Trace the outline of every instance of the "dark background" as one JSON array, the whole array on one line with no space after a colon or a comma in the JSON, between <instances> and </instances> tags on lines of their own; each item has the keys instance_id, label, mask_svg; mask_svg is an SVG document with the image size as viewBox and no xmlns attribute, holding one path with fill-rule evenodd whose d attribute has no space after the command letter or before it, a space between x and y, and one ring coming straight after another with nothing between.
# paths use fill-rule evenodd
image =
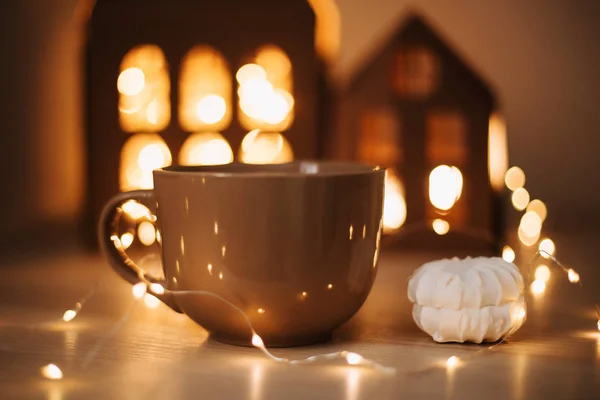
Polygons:
<instances>
[{"instance_id":1,"label":"dark background","mask_svg":"<svg viewBox=\"0 0 600 400\"><path fill-rule=\"evenodd\" d=\"M508 127L510 165L520 165L527 174L526 186L534 198L541 198L549 207L549 227L564 231L594 231L600 221L600 109L600 2L588 0L570 1L536 1L520 2L464 0L451 2L442 0L338 0L341 19L341 45L332 74L341 88L366 59L372 55L410 11L418 10L466 62L488 82L495 92ZM77 237L70 234L80 221L84 205L85 147L82 58L85 47L86 0L3 0L0 4L0 150L0 251L49 241L61 235L66 243Z\"/></svg>"}]
</instances>

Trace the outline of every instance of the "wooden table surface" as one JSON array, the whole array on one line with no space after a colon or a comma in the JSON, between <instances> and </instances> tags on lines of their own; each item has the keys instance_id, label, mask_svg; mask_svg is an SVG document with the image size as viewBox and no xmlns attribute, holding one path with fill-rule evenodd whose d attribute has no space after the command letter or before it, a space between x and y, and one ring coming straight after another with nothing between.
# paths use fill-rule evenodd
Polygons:
<instances>
[{"instance_id":1,"label":"wooden table surface","mask_svg":"<svg viewBox=\"0 0 600 400\"><path fill-rule=\"evenodd\" d=\"M419 375L405 372L437 363L442 364L452 355L464 357L483 348L476 345L436 344L413 323L406 293L407 278L414 268L437 256L390 251L382 253L378 275L370 297L356 316L336 332L333 342L315 346L272 350L276 355L295 358L326 352L346 350L355 352L397 370L396 376L387 376L369 369L335 365L292 366L277 364L267 359L256 349L224 345L210 340L206 331L189 320L161 305L153 310L134 300L129 286L118 278L98 256L74 251L66 254L49 256L32 256L4 263L0 283L0 399L43 399L54 400L77 399L353 399L445 398L484 399L600 399L600 333L597 329L593 303L584 297L578 285L573 285L554 271L545 294L539 297L528 297L529 316L525 326L508 341L448 372L444 366ZM599 288L597 264L583 262L592 259L595 240L588 243L572 242L588 251L588 257L577 251L571 259L581 264L578 270L589 292ZM98 279L100 284L94 296L89 299L76 319L68 323L61 321L62 313L87 293ZM41 377L40 367L53 362L62 368L64 379L52 381Z\"/></svg>"}]
</instances>

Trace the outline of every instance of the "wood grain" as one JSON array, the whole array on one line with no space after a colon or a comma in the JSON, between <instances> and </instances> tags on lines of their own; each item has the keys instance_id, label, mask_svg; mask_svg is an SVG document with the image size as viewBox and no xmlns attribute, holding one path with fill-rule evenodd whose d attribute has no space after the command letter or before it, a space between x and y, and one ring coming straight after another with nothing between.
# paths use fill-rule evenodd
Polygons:
<instances>
[{"instance_id":1,"label":"wood grain","mask_svg":"<svg viewBox=\"0 0 600 400\"><path fill-rule=\"evenodd\" d=\"M412 323L410 305L406 297L406 282L413 269L436 254L382 253L380 269L373 291L360 312L337 332L332 342L314 346L273 350L278 355L293 358L340 350L353 351L399 370L395 377L382 376L371 370L336 366L291 366L275 364L266 359L255 349L225 345L210 340L206 331L189 320L163 306L153 310L136 303L130 317L116 333L99 348L97 343L111 331L133 302L129 286L118 278L97 255L73 252L60 256L27 258L4 265L0 282L0 399L90 399L384 399L413 398L520 399L600 399L600 333L596 330L593 304L583 299L577 287L553 275L543 299L528 298L529 318L523 329L491 353L474 359L451 373L442 368L425 374L406 374L402 372L442 362L452 355L463 357L482 349L477 345L436 344ZM61 315L99 279L104 280L77 318L68 324L60 321ZM60 366L66 376L62 381L50 381L40 377L40 367L51 362ZM591 263L579 271L597 288L597 272ZM95 350L95 355L86 366L86 361Z\"/></svg>"}]
</instances>

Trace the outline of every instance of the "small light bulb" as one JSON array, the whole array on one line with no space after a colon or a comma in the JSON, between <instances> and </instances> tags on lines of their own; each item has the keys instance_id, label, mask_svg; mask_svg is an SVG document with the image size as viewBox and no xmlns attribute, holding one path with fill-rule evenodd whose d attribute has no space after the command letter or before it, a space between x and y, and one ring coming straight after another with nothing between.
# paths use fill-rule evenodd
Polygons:
<instances>
[{"instance_id":1,"label":"small light bulb","mask_svg":"<svg viewBox=\"0 0 600 400\"><path fill-rule=\"evenodd\" d=\"M307 292L302 292L301 295L304 299L305 298L307 297Z\"/></svg>"},{"instance_id":2,"label":"small light bulb","mask_svg":"<svg viewBox=\"0 0 600 400\"><path fill-rule=\"evenodd\" d=\"M52 380L58 380L63 378L63 374L61 370L57 365L53 364L47 364L41 368L41 374L45 377Z\"/></svg>"},{"instance_id":3,"label":"small light bulb","mask_svg":"<svg viewBox=\"0 0 600 400\"><path fill-rule=\"evenodd\" d=\"M568 278L571 283L575 283L579 282L580 278L578 273L572 269L569 269L568 272Z\"/></svg>"},{"instance_id":4,"label":"small light bulb","mask_svg":"<svg viewBox=\"0 0 600 400\"><path fill-rule=\"evenodd\" d=\"M63 315L63 321L68 322L72 320L76 317L77 313L77 311L70 309L66 311L65 311Z\"/></svg>"},{"instance_id":5,"label":"small light bulb","mask_svg":"<svg viewBox=\"0 0 600 400\"><path fill-rule=\"evenodd\" d=\"M555 254L556 248L554 243L551 239L547 238L544 238L546 239L541 240L538 248L542 257L547 258L549 258Z\"/></svg>"},{"instance_id":6,"label":"small light bulb","mask_svg":"<svg viewBox=\"0 0 600 400\"><path fill-rule=\"evenodd\" d=\"M514 251L511 247L507 245L506 247L505 245L502 251L502 257L505 261L509 262L513 262L514 261L516 256Z\"/></svg>"},{"instance_id":7,"label":"small light bulb","mask_svg":"<svg viewBox=\"0 0 600 400\"><path fill-rule=\"evenodd\" d=\"M449 368L455 368L460 363L460 359L459 358L455 356L452 356L448 358L446 362L446 366Z\"/></svg>"},{"instance_id":8,"label":"small light bulb","mask_svg":"<svg viewBox=\"0 0 600 400\"><path fill-rule=\"evenodd\" d=\"M255 333L252 338L252 345L253 345L258 348L264 348L264 343L261 337Z\"/></svg>"},{"instance_id":9,"label":"small light bulb","mask_svg":"<svg viewBox=\"0 0 600 400\"><path fill-rule=\"evenodd\" d=\"M265 312L266 311L262 308L260 308L256 311L260 314L264 314Z\"/></svg>"},{"instance_id":10,"label":"small light bulb","mask_svg":"<svg viewBox=\"0 0 600 400\"><path fill-rule=\"evenodd\" d=\"M334 287L333 286L332 284L328 284L327 287L328 290L330 290Z\"/></svg>"},{"instance_id":11,"label":"small light bulb","mask_svg":"<svg viewBox=\"0 0 600 400\"><path fill-rule=\"evenodd\" d=\"M360 355L356 353L350 352L348 352L346 356L346 359L349 365L356 365L360 363L362 361L363 357Z\"/></svg>"},{"instance_id":12,"label":"small light bulb","mask_svg":"<svg viewBox=\"0 0 600 400\"><path fill-rule=\"evenodd\" d=\"M154 309L158 307L160 303L160 300L154 296L150 294L146 293L144 297L144 301L145 305L149 308Z\"/></svg>"},{"instance_id":13,"label":"small light bulb","mask_svg":"<svg viewBox=\"0 0 600 400\"><path fill-rule=\"evenodd\" d=\"M535 280L539 280L545 282L547 282L550 278L550 272L549 268L545 265L541 265L539 266L538 266L535 272Z\"/></svg>"},{"instance_id":14,"label":"small light bulb","mask_svg":"<svg viewBox=\"0 0 600 400\"><path fill-rule=\"evenodd\" d=\"M545 291L546 287L546 285L544 281L539 280L535 280L531 285L531 290L533 294L537 295L541 294Z\"/></svg>"},{"instance_id":15,"label":"small light bulb","mask_svg":"<svg viewBox=\"0 0 600 400\"><path fill-rule=\"evenodd\" d=\"M152 283L150 286L150 290L154 293L160 295L161 295L165 293L165 291L164 287L160 284L156 283Z\"/></svg>"},{"instance_id":16,"label":"small light bulb","mask_svg":"<svg viewBox=\"0 0 600 400\"><path fill-rule=\"evenodd\" d=\"M146 294L147 288L146 284L142 282L139 282L132 287L132 292L134 297L138 299L141 298Z\"/></svg>"}]
</instances>

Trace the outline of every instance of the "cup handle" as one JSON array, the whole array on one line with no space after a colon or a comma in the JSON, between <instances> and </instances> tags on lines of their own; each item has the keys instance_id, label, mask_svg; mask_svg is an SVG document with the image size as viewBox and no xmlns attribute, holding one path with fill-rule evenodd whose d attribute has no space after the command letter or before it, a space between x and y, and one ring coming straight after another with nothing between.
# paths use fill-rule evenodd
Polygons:
<instances>
[{"instance_id":1,"label":"cup handle","mask_svg":"<svg viewBox=\"0 0 600 400\"><path fill-rule=\"evenodd\" d=\"M98 236L101 252L108 260L111 266L120 276L133 285L140 282L142 274L147 281L154 283L161 283L166 289L166 281L154 278L145 273L126 253L118 235L118 223L123 212L121 206L126 202L132 200L136 201L147 207L154 217L156 210L156 201L153 190L137 190L135 191L123 192L118 194L111 198L105 206L101 214L98 230ZM182 313L181 309L176 305L172 294L168 292L161 295L152 293L155 297L159 298L162 302L178 313Z\"/></svg>"}]
</instances>

